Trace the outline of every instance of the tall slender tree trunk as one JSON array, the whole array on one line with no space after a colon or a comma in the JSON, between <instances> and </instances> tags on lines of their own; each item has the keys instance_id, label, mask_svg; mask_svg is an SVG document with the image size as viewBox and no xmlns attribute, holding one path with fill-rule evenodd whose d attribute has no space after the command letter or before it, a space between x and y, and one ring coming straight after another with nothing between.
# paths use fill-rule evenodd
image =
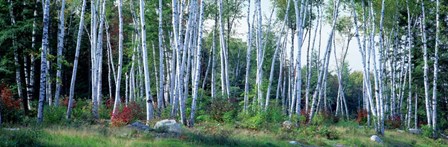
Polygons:
<instances>
[{"instance_id":1,"label":"tall slender tree trunk","mask_svg":"<svg viewBox=\"0 0 448 147\"><path fill-rule=\"evenodd\" d=\"M216 51L216 33L215 33L217 29L216 21L217 23L217 18L215 15L215 23L212 35L213 35L212 46L212 52L211 56L212 60L211 70L211 97L212 101L214 99L216 94L215 95L216 90L215 86L216 86L215 82L216 80L215 75L216 71L215 67L216 63L215 57Z\"/></svg>"},{"instance_id":2,"label":"tall slender tree trunk","mask_svg":"<svg viewBox=\"0 0 448 147\"><path fill-rule=\"evenodd\" d=\"M265 103L264 110L267 111L269 103L270 97L270 91L273 79L273 75L274 71L275 63L277 57L277 53L282 43L281 41L284 30L286 26L286 22L288 17L289 7L290 6L289 3L290 0L288 0L287 8L286 10L286 14L283 20L283 24L281 26L280 32L278 32L276 36L277 38L276 46L272 59L270 72L268 88L266 94L266 99ZM270 29L271 18L270 19L268 24L270 25L268 26ZM271 16L272 18L272 14L271 12Z\"/></svg>"},{"instance_id":3,"label":"tall slender tree trunk","mask_svg":"<svg viewBox=\"0 0 448 147\"><path fill-rule=\"evenodd\" d=\"M414 128L417 129L418 127L418 122L417 124L418 120L418 114L417 116L418 111L417 113L418 107L418 96L416 92L415 96L414 111Z\"/></svg>"},{"instance_id":4,"label":"tall slender tree trunk","mask_svg":"<svg viewBox=\"0 0 448 147\"><path fill-rule=\"evenodd\" d=\"M68 105L66 119L70 119L71 115L72 107L73 106L74 92L76 80L76 75L77 71L79 54L80 50L83 32L82 29L84 25L84 16L86 4L86 0L83 0L79 26L78 28L78 32L77 39L75 55L74 62L73 70L71 80L69 96L69 103Z\"/></svg>"},{"instance_id":5,"label":"tall slender tree trunk","mask_svg":"<svg viewBox=\"0 0 448 147\"><path fill-rule=\"evenodd\" d=\"M153 120L154 115L153 100L150 89L151 89L150 84L150 78L149 71L147 54L146 43L146 34L145 15L144 16L145 5L144 0L140 0L140 13L141 29L141 33L142 49L141 47L142 53L143 63L144 73L144 77L146 101L146 111L147 115L146 120L147 125L152 118ZM120 14L120 21L121 23L120 32L122 32L122 19ZM120 33L120 38L122 38L122 33ZM119 11L121 15L121 10L119 10ZM120 0L120 6L121 4L121 0ZM119 40L122 42L122 39Z\"/></svg>"},{"instance_id":6,"label":"tall slender tree trunk","mask_svg":"<svg viewBox=\"0 0 448 147\"><path fill-rule=\"evenodd\" d=\"M194 73L195 75L193 83L193 96L191 107L190 121L189 126L192 127L194 126L195 113L196 111L198 87L200 75L201 55L202 37L203 31L202 33L203 28L203 24L204 8L204 2L205 1L201 0L200 7L198 34L197 41L199 43L197 43L196 59L195 71ZM195 3L196 3L196 1L192 1Z\"/></svg>"},{"instance_id":7,"label":"tall slender tree trunk","mask_svg":"<svg viewBox=\"0 0 448 147\"><path fill-rule=\"evenodd\" d=\"M65 0L61 0L61 7L59 17L58 35L57 52L57 64L56 83L55 100L55 104L53 104L57 107L59 103L59 99L62 85L62 64L63 56L62 54L64 46L65 28L65 24L64 26L65 20L64 21L65 9Z\"/></svg>"},{"instance_id":8,"label":"tall slender tree trunk","mask_svg":"<svg viewBox=\"0 0 448 147\"><path fill-rule=\"evenodd\" d=\"M27 89L26 78L25 74L26 74L25 68L24 61L23 49L19 49L19 48L16 43L16 37L14 34L13 37L12 42L14 50L14 54L15 74L15 78L19 97L22 101L23 106L25 114L28 114L29 108ZM16 25L15 17L13 12L14 12L13 8L14 6L13 2L10 0L8 0L9 6L9 13L11 21L11 25L14 26Z\"/></svg>"},{"instance_id":9,"label":"tall slender tree trunk","mask_svg":"<svg viewBox=\"0 0 448 147\"><path fill-rule=\"evenodd\" d=\"M112 114L112 120L117 113L119 105L121 99L120 92L121 81L122 73L123 55L123 27L122 8L122 0L120 0L118 1L119 23L119 46L118 44L119 54L118 63L117 76L115 90L115 97L114 106ZM146 57L146 52L145 52L141 55ZM147 60L143 60L144 64L145 64ZM146 74L147 67L145 68L145 72ZM147 46L143 45L141 45L145 47ZM143 36L142 39L144 39Z\"/></svg>"},{"instance_id":10,"label":"tall slender tree trunk","mask_svg":"<svg viewBox=\"0 0 448 147\"><path fill-rule=\"evenodd\" d=\"M434 63L434 68L433 85L433 89L432 108L432 119L433 137L436 138L437 138L438 134L437 133L437 88L438 70L438 63L439 55L438 57L439 38L440 31L439 20L439 0L436 0L436 37L435 44Z\"/></svg>"},{"instance_id":11,"label":"tall slender tree trunk","mask_svg":"<svg viewBox=\"0 0 448 147\"><path fill-rule=\"evenodd\" d=\"M162 110L164 95L164 90L165 84L164 79L164 50L162 45L163 43L163 37L162 39L163 34L162 23L163 25L162 19L163 21L162 16L163 12L162 9L163 5L162 0L159 0L159 9L158 7L159 15L159 23L158 30L158 34L159 58L159 79L158 102L158 107L160 113Z\"/></svg>"},{"instance_id":12,"label":"tall slender tree trunk","mask_svg":"<svg viewBox=\"0 0 448 147\"><path fill-rule=\"evenodd\" d=\"M102 91L101 93L102 87L102 64L103 42L103 34L105 15L105 6L106 1L104 0L103 0L101 6L99 7L101 11L100 14L100 19L99 26L97 34L96 48L95 53L95 59L96 59L93 66L95 66L96 67L94 72L95 76L95 81L94 85L95 90L95 94L93 98L93 106L92 110L94 119L98 119L99 117L99 113L98 113L100 102L101 104Z\"/></svg>"},{"instance_id":13,"label":"tall slender tree trunk","mask_svg":"<svg viewBox=\"0 0 448 147\"><path fill-rule=\"evenodd\" d=\"M31 54L30 57L30 65L29 80L30 78L29 86L29 90L28 95L29 93L28 102L28 109L31 109L31 105L30 101L34 96L35 85L34 87L35 79L35 59L34 54ZM31 48L35 53L36 49L36 45L35 47L36 41L36 33L37 25L36 21L38 16L37 15L38 4L40 1L41 0L36 0L35 4L34 2L33 12L33 20L32 39Z\"/></svg>"},{"instance_id":14,"label":"tall slender tree trunk","mask_svg":"<svg viewBox=\"0 0 448 147\"><path fill-rule=\"evenodd\" d=\"M311 46L311 53L309 49L308 48L307 55L307 77L305 93L305 109L306 113L309 113L309 104L310 88L312 72L311 65L313 63L310 63L312 59L312 56L309 55L314 52L315 40L316 42L317 33L318 29L321 24L319 23L321 18L320 13L320 9L318 9L318 16L316 22L316 26L314 32L313 42L311 43L312 48ZM311 7L310 13L312 13L312 4ZM317 57L318 59L321 57ZM308 39L311 40L311 38ZM310 44L308 45L309 47L310 45ZM311 19L310 20L311 22Z\"/></svg>"},{"instance_id":15,"label":"tall slender tree trunk","mask_svg":"<svg viewBox=\"0 0 448 147\"><path fill-rule=\"evenodd\" d=\"M247 44L246 63L246 70L245 79L244 98L244 106L243 110L246 112L248 108L248 99L249 85L250 67L251 54L252 40L252 33L250 21L250 12L251 0L248 0L247 13L246 19L248 27L247 40Z\"/></svg>"},{"instance_id":16,"label":"tall slender tree trunk","mask_svg":"<svg viewBox=\"0 0 448 147\"><path fill-rule=\"evenodd\" d=\"M43 28L42 43L41 62L41 71L40 84L39 101L38 108L37 121L38 123L42 123L43 119L43 113L45 97L46 87L46 76L45 72L47 68L46 59L47 55L47 50L49 46L48 39L49 20L50 4L50 0L45 0L44 8L43 21Z\"/></svg>"},{"instance_id":17,"label":"tall slender tree trunk","mask_svg":"<svg viewBox=\"0 0 448 147\"><path fill-rule=\"evenodd\" d=\"M222 15L223 11L223 7L222 0L219 0L218 5L219 9L219 34L220 38L221 58L221 78L222 92L224 96L225 94L228 99L230 94L229 89L228 74L227 65L228 67L227 60L227 50L225 42L224 33L224 29L222 20L223 16Z\"/></svg>"},{"instance_id":18,"label":"tall slender tree trunk","mask_svg":"<svg viewBox=\"0 0 448 147\"><path fill-rule=\"evenodd\" d=\"M294 4L295 4L296 17L297 45L297 56L295 59L295 90L295 95L293 99L293 101L295 100L296 101L295 112L297 116L300 116L301 106L302 81L301 72L301 57L303 40L303 35L304 27L305 29L304 23L307 13L305 12L306 10L306 5L307 1L301 1L300 12L299 9L299 5L298 0L295 0ZM294 106L291 106L291 111L293 107ZM294 103L291 104L294 105ZM291 113L293 112L292 110Z\"/></svg>"},{"instance_id":19,"label":"tall slender tree trunk","mask_svg":"<svg viewBox=\"0 0 448 147\"><path fill-rule=\"evenodd\" d=\"M424 65L423 69L424 75L424 84L425 98L426 114L427 120L427 124L430 125L432 124L432 113L431 106L431 102L429 94L429 86L428 67L428 61L427 44L426 35L425 14L425 10L424 3L422 0L421 5L422 12L421 21L421 25L422 40L423 46L423 55Z\"/></svg>"},{"instance_id":20,"label":"tall slender tree trunk","mask_svg":"<svg viewBox=\"0 0 448 147\"><path fill-rule=\"evenodd\" d=\"M407 116L408 114L407 127L410 128L411 128L411 120L412 102L412 65L411 61L412 59L411 54L412 56L412 52L411 45L412 47L411 36L411 20L410 15L409 4L408 0L406 0L407 18L407 38L408 60L408 75L409 73L408 82L408 107L407 105L408 109ZM415 117L414 119L416 119Z\"/></svg>"},{"instance_id":21,"label":"tall slender tree trunk","mask_svg":"<svg viewBox=\"0 0 448 147\"><path fill-rule=\"evenodd\" d=\"M323 93L323 89L326 89L326 77L328 69L328 66L331 54L332 42L334 38L335 29L336 23L336 21L338 17L338 10L340 2L339 0L334 5L335 10L333 13L332 28L327 43L326 52L325 50L323 65L321 65L321 70L319 74L318 75L318 79L315 90L314 91L311 103L311 108L309 114L309 120L308 124L311 122L316 112L314 111L317 109L318 105L316 107L316 100L319 96L319 100ZM326 103L324 108L325 110L326 108ZM326 100L324 100L325 104Z\"/></svg>"},{"instance_id":22,"label":"tall slender tree trunk","mask_svg":"<svg viewBox=\"0 0 448 147\"><path fill-rule=\"evenodd\" d=\"M177 108L180 95L181 90L178 90L180 85L179 83L180 63L180 56L181 50L180 46L179 27L178 22L179 24L179 19L178 4L177 0L172 0L172 8L173 12L172 16L173 32L174 43L173 56L175 56L175 61L173 61L173 67L175 67L175 72L171 72L173 73L172 78L174 78L173 82L174 84L171 89L173 92L172 100L173 99L171 115L172 119L177 113Z\"/></svg>"},{"instance_id":23,"label":"tall slender tree trunk","mask_svg":"<svg viewBox=\"0 0 448 147\"><path fill-rule=\"evenodd\" d=\"M92 103L93 107L96 107L93 105L96 105L97 85L97 77L96 70L97 72L96 61L97 60L96 53L97 31L97 6L98 8L97 4L100 2L97 0L91 0L91 26L90 30L91 29L90 33L91 33L90 37L91 45L91 52L90 50L91 58L91 64L90 62L91 68L90 67L91 73L91 93ZM95 109L96 108L92 108L92 113L95 114L94 110L97 110Z\"/></svg>"},{"instance_id":24,"label":"tall slender tree trunk","mask_svg":"<svg viewBox=\"0 0 448 147\"><path fill-rule=\"evenodd\" d=\"M19 59L21 60L19 57L18 48L16 44L16 37L17 36L13 35L12 43L14 50L14 57L15 73L15 77L18 93L19 98L24 98L23 95L22 91L22 87L20 74L20 68ZM13 11L14 6L13 2L10 0L8 0L9 6L9 13L12 27L13 26L17 25L16 24L14 13L14 9Z\"/></svg>"}]
</instances>

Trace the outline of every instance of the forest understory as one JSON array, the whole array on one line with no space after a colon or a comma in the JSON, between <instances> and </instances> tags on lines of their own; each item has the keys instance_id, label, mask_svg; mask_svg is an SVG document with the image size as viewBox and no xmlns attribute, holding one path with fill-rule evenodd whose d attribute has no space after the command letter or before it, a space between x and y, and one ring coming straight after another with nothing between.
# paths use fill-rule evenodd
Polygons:
<instances>
[{"instance_id":1,"label":"forest understory","mask_svg":"<svg viewBox=\"0 0 448 147\"><path fill-rule=\"evenodd\" d=\"M112 0L0 0L0 146L339 146L448 146L448 26L448 1L428 0Z\"/></svg>"}]
</instances>

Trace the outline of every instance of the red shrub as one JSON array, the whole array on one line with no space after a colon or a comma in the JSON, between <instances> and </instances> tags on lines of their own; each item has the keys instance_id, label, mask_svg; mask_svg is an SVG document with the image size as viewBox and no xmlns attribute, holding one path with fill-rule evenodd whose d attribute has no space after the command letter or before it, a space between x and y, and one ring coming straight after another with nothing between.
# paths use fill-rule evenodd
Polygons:
<instances>
[{"instance_id":1,"label":"red shrub","mask_svg":"<svg viewBox=\"0 0 448 147\"><path fill-rule=\"evenodd\" d=\"M67 97L65 97L62 102L62 105L68 107L69 102L69 98ZM76 106L76 101L77 100L73 99L72 104L72 108L75 108Z\"/></svg>"},{"instance_id":2,"label":"red shrub","mask_svg":"<svg viewBox=\"0 0 448 147\"><path fill-rule=\"evenodd\" d=\"M303 124L301 125L304 125L308 123L309 121L309 114L310 116L309 111L307 111L304 109L303 108L300 112L301 116L305 117L306 118L305 122L299 122Z\"/></svg>"},{"instance_id":3,"label":"red shrub","mask_svg":"<svg viewBox=\"0 0 448 147\"><path fill-rule=\"evenodd\" d=\"M10 89L5 86L1 86L0 88L1 92L0 91L1 102L5 108L5 109L10 110L16 110L20 109L20 107L21 99L15 100L13 99L13 95Z\"/></svg>"},{"instance_id":4,"label":"red shrub","mask_svg":"<svg viewBox=\"0 0 448 147\"><path fill-rule=\"evenodd\" d=\"M142 119L143 115L141 107L136 103L135 102L131 102L128 106L123 107L123 109L118 111L116 114L113 114L113 112L111 112L112 114L112 122L111 120L112 126L117 126L115 127L126 125L130 123L131 121L139 119Z\"/></svg>"},{"instance_id":5,"label":"red shrub","mask_svg":"<svg viewBox=\"0 0 448 147\"><path fill-rule=\"evenodd\" d=\"M396 115L397 116L394 116L390 118L387 120L386 121L386 125L391 129L399 128L401 125L401 120L400 116Z\"/></svg>"},{"instance_id":6,"label":"red shrub","mask_svg":"<svg viewBox=\"0 0 448 147\"><path fill-rule=\"evenodd\" d=\"M107 100L106 100L105 104L107 109L112 109L114 105L114 98L110 97L112 98L110 98Z\"/></svg>"},{"instance_id":7,"label":"red shrub","mask_svg":"<svg viewBox=\"0 0 448 147\"><path fill-rule=\"evenodd\" d=\"M359 109L357 113L357 117L356 121L360 124L362 124L366 123L368 115L368 114L367 110L363 109Z\"/></svg>"}]
</instances>

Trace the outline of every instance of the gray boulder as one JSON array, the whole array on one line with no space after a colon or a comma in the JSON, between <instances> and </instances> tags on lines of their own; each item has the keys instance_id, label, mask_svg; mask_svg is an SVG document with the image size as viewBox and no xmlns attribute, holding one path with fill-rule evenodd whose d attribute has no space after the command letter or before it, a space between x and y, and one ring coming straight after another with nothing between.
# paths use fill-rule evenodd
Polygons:
<instances>
[{"instance_id":1,"label":"gray boulder","mask_svg":"<svg viewBox=\"0 0 448 147\"><path fill-rule=\"evenodd\" d=\"M174 120L171 119L171 120L166 119L164 120L159 121L155 124L154 129L161 130L165 131L169 133L173 133L180 134L182 132L182 128L180 124L179 124Z\"/></svg>"},{"instance_id":2,"label":"gray boulder","mask_svg":"<svg viewBox=\"0 0 448 147\"><path fill-rule=\"evenodd\" d=\"M284 121L282 124L283 129L287 130L291 130L293 127L293 123L290 121Z\"/></svg>"},{"instance_id":3,"label":"gray boulder","mask_svg":"<svg viewBox=\"0 0 448 147\"><path fill-rule=\"evenodd\" d=\"M289 141L289 144L293 145L297 145L299 143L296 141Z\"/></svg>"},{"instance_id":4,"label":"gray boulder","mask_svg":"<svg viewBox=\"0 0 448 147\"><path fill-rule=\"evenodd\" d=\"M137 130L143 131L147 131L151 130L151 128L143 123L139 122L135 122L133 123L128 125L127 127L136 129Z\"/></svg>"},{"instance_id":5,"label":"gray boulder","mask_svg":"<svg viewBox=\"0 0 448 147\"><path fill-rule=\"evenodd\" d=\"M419 129L409 129L409 132L412 134L418 134L416 135L421 134L421 130Z\"/></svg>"},{"instance_id":6,"label":"gray boulder","mask_svg":"<svg viewBox=\"0 0 448 147\"><path fill-rule=\"evenodd\" d=\"M370 140L378 143L382 143L382 142L381 138L376 135L372 135L370 138Z\"/></svg>"}]
</instances>

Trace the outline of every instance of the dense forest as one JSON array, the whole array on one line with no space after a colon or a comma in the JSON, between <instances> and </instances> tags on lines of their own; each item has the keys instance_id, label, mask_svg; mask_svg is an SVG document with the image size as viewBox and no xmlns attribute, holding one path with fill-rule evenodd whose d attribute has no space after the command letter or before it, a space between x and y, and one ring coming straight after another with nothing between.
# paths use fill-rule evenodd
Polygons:
<instances>
[{"instance_id":1,"label":"dense forest","mask_svg":"<svg viewBox=\"0 0 448 147\"><path fill-rule=\"evenodd\" d=\"M173 137L192 143L191 146L211 144L229 146L283 146L284 144L258 144L230 137L238 133L222 133L222 129L254 131L265 131L274 134L280 134L273 142L281 140L298 140L303 145L330 146L339 145L333 140L350 140L344 134L363 135L386 146L448 146L448 74L448 28L448 1L430 0L167 0L150 1L140 0L2 0L0 4L0 127L0 139L13 140L2 145L7 146L27 145L60 146L71 145L46 143L38 136L46 136L31 128L51 134L55 126L66 126L67 130L79 128L103 127L110 131L133 125L151 128L156 122L156 134L164 131L178 133L171 130L157 130L158 123L173 123L190 135ZM369 144L361 140L353 140L339 144L351 146ZM415 139L401 141L393 140L391 134ZM30 138L30 144L19 144ZM350 132L351 129L366 130L358 132ZM156 146L171 146L167 144L152 144ZM136 143L124 146L141 146ZM21 128L17 132L10 128ZM360 68L352 68L356 63ZM423 135L424 141L418 140Z\"/></svg>"}]
</instances>

